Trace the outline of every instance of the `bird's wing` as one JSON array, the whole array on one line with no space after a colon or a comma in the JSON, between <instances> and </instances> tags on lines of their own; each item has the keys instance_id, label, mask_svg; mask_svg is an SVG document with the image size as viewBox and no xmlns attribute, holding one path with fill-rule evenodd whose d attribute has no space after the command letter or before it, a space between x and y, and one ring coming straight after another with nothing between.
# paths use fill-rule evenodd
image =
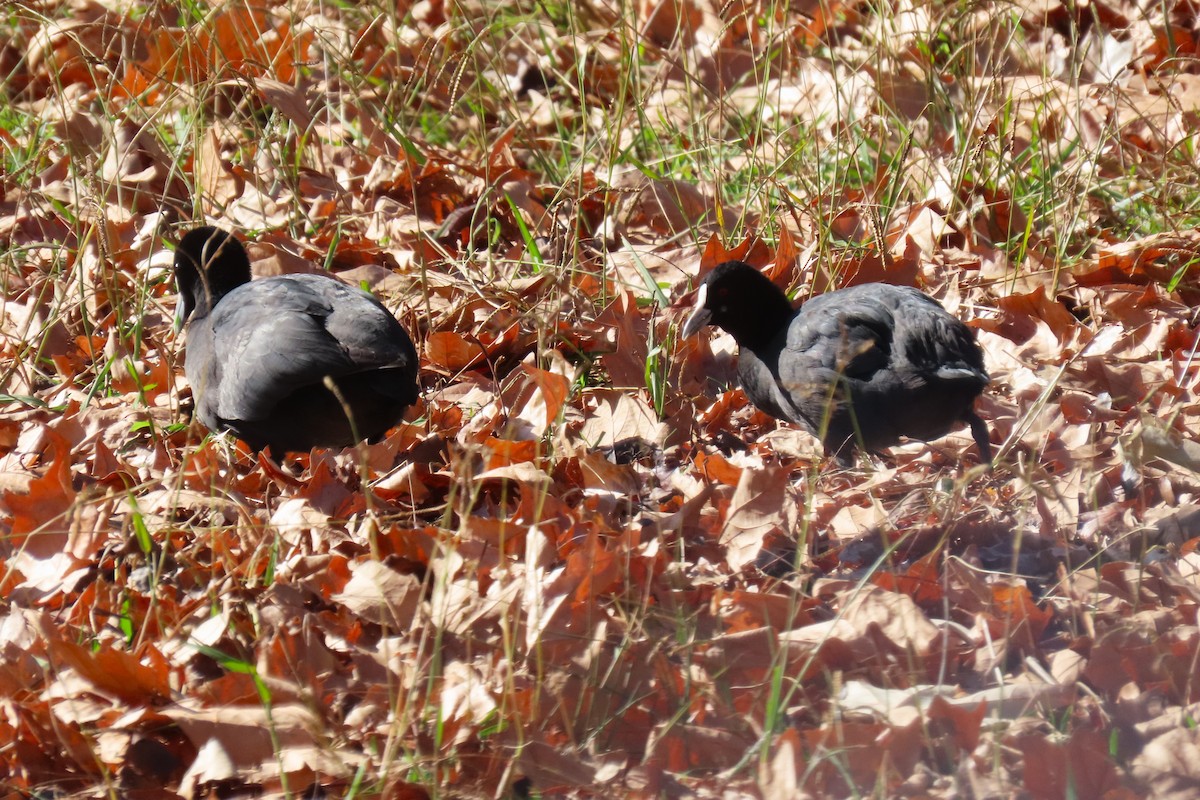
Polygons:
<instances>
[{"instance_id":1,"label":"bird's wing","mask_svg":"<svg viewBox=\"0 0 1200 800\"><path fill-rule=\"evenodd\" d=\"M387 326L387 319L399 329L399 325L381 305L365 294L322 276L292 276L286 281L262 281L247 283L229 294L215 308L206 324L212 327L212 357L219 365L216 399L208 403L221 420L252 420L267 417L279 401L303 386L319 383L325 375L335 378L364 371L392 368L416 372L416 357L406 333L402 343L379 343L371 337Z\"/></svg>"},{"instance_id":2,"label":"bird's wing","mask_svg":"<svg viewBox=\"0 0 1200 800\"><path fill-rule=\"evenodd\" d=\"M899 379L937 377L948 381L988 382L981 351L967 326L946 312L936 300L913 288L878 284L869 284L819 296L803 305L789 329L784 362L791 364L793 376L831 374L868 383L879 370L891 370Z\"/></svg>"},{"instance_id":3,"label":"bird's wing","mask_svg":"<svg viewBox=\"0 0 1200 800\"><path fill-rule=\"evenodd\" d=\"M844 438L844 428L854 423L850 417L848 400L858 387L871 384L877 375L889 381L895 325L893 287L873 283L818 296L803 304L790 324L777 360L778 392L788 417L819 433L828 427L834 438Z\"/></svg>"},{"instance_id":4,"label":"bird's wing","mask_svg":"<svg viewBox=\"0 0 1200 800\"><path fill-rule=\"evenodd\" d=\"M781 374L785 379L802 378L807 374L821 382L827 382L837 376L866 381L875 373L888 367L891 361L894 331L896 325L895 308L890 292L897 287L871 284L819 296L805 303L791 322L781 358Z\"/></svg>"},{"instance_id":5,"label":"bird's wing","mask_svg":"<svg viewBox=\"0 0 1200 800\"><path fill-rule=\"evenodd\" d=\"M376 369L393 368L410 370L415 378L418 362L416 350L408 334L392 314L373 296L339 282L334 282L334 288L325 290L336 295L332 312L325 320L325 328L341 345L351 359L363 369Z\"/></svg>"},{"instance_id":6,"label":"bird's wing","mask_svg":"<svg viewBox=\"0 0 1200 800\"><path fill-rule=\"evenodd\" d=\"M907 304L898 312L894 347L896 363L903 368L908 366L918 373L935 374L941 379L949 381L964 381L987 384L988 378L984 365L982 352L970 330L963 322L945 312L938 304L932 307Z\"/></svg>"}]
</instances>

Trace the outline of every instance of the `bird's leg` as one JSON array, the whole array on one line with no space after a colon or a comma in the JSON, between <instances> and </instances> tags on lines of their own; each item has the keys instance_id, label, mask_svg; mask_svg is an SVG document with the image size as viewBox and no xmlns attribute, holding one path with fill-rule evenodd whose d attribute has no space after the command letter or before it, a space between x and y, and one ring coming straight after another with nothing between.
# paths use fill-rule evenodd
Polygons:
<instances>
[{"instance_id":1,"label":"bird's leg","mask_svg":"<svg viewBox=\"0 0 1200 800\"><path fill-rule=\"evenodd\" d=\"M983 461L990 469L992 464L990 440L990 436L986 423L976 414L972 411L968 411L964 418L969 425Z\"/></svg>"}]
</instances>

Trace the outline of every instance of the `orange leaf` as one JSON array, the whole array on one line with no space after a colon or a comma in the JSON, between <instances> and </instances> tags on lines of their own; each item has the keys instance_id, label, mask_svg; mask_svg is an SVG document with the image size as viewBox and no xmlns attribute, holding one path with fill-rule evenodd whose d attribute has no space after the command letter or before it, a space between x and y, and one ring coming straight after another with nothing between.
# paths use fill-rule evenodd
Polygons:
<instances>
[{"instance_id":1,"label":"orange leaf","mask_svg":"<svg viewBox=\"0 0 1200 800\"><path fill-rule=\"evenodd\" d=\"M1039 608L1033 600L1028 588L1022 585L995 585L992 590L997 616L1006 617L1014 622L1029 622L1035 642L1053 617L1051 610Z\"/></svg>"},{"instance_id":2,"label":"orange leaf","mask_svg":"<svg viewBox=\"0 0 1200 800\"><path fill-rule=\"evenodd\" d=\"M623 560L618 559L615 553L604 548L597 537L591 537L587 544L571 553L567 559L565 575L577 582L574 591L574 602L583 602L614 591L618 591L623 584L621 566Z\"/></svg>"},{"instance_id":3,"label":"orange leaf","mask_svg":"<svg viewBox=\"0 0 1200 800\"><path fill-rule=\"evenodd\" d=\"M566 378L559 374L545 371L522 363L521 368L533 381L541 391L546 411L547 422L552 423L557 419L569 392L569 384Z\"/></svg>"},{"instance_id":4,"label":"orange leaf","mask_svg":"<svg viewBox=\"0 0 1200 800\"><path fill-rule=\"evenodd\" d=\"M694 458L694 466L698 472L708 478L712 478L728 486L737 487L743 470L733 465L722 456L716 453L710 454L702 452L697 452Z\"/></svg>"},{"instance_id":5,"label":"orange leaf","mask_svg":"<svg viewBox=\"0 0 1200 800\"><path fill-rule=\"evenodd\" d=\"M152 659L155 663L151 666L142 663L133 654L113 649L106 644L95 650L59 638L47 619L44 625L49 657L57 668L70 667L83 679L91 684L100 692L134 704L162 701L170 697L167 663L161 656Z\"/></svg>"},{"instance_id":6,"label":"orange leaf","mask_svg":"<svg viewBox=\"0 0 1200 800\"><path fill-rule=\"evenodd\" d=\"M943 593L940 578L940 549L935 549L909 566L902 576L882 571L873 576L872 581L882 588L907 595L920 605L942 601Z\"/></svg>"},{"instance_id":7,"label":"orange leaf","mask_svg":"<svg viewBox=\"0 0 1200 800\"><path fill-rule=\"evenodd\" d=\"M426 357L431 364L451 372L457 372L476 364L484 357L485 353L480 345L470 342L461 335L451 331L442 331L430 334L426 341Z\"/></svg>"},{"instance_id":8,"label":"orange leaf","mask_svg":"<svg viewBox=\"0 0 1200 800\"><path fill-rule=\"evenodd\" d=\"M987 713L987 703L981 700L973 710L954 705L941 696L936 696L930 704L927 714L927 723L933 728L936 724L940 731L948 728L957 747L964 752L972 752L978 744L981 724Z\"/></svg>"},{"instance_id":9,"label":"orange leaf","mask_svg":"<svg viewBox=\"0 0 1200 800\"><path fill-rule=\"evenodd\" d=\"M25 492L3 491L3 501L11 518L11 545L17 549L24 548L37 558L48 557L66 546L69 527L65 518L74 501L76 493L72 485L69 444L59 435L48 429L44 432L51 440L52 457L50 465L42 475L31 480ZM49 530L38 530L56 520L62 521Z\"/></svg>"},{"instance_id":10,"label":"orange leaf","mask_svg":"<svg viewBox=\"0 0 1200 800\"><path fill-rule=\"evenodd\" d=\"M483 443L487 453L484 469L490 470L518 463L533 461L537 456L540 442L536 440L527 440L517 441L488 437Z\"/></svg>"}]
</instances>

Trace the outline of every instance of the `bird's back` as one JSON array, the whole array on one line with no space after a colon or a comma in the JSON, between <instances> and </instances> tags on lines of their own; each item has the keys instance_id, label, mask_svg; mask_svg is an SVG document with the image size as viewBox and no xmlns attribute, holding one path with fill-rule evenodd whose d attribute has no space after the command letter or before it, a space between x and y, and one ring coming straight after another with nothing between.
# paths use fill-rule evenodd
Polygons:
<instances>
[{"instance_id":1,"label":"bird's back","mask_svg":"<svg viewBox=\"0 0 1200 800\"><path fill-rule=\"evenodd\" d=\"M935 300L912 288L870 283L824 294L806 302L793 318L775 353L769 351L762 367L750 364L756 386L763 387L764 369L774 357L779 383L769 401L781 407L784 416L819 434L831 450L840 450L847 442L860 439L870 451L892 445L903 436L925 440L941 436L958 425L988 382L981 353L968 327L945 311Z\"/></svg>"},{"instance_id":2,"label":"bird's back","mask_svg":"<svg viewBox=\"0 0 1200 800\"><path fill-rule=\"evenodd\" d=\"M331 278L317 275L291 275L254 281L241 285L223 297L208 316L190 325L186 369L196 395L198 416L209 429L230 428L256 448L270 444L273 450L304 450L315 445L348 443L353 440L343 403L322 387L327 375L341 388L345 404L360 421L362 437L376 436L400 418L404 408L416 401L417 355L409 337L392 315L375 298Z\"/></svg>"}]
</instances>

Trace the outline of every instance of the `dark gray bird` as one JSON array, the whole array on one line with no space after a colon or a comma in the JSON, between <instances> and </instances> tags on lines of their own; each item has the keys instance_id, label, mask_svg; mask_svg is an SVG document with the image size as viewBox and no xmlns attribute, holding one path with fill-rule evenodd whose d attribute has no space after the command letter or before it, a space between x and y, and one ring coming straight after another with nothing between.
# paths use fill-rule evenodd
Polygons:
<instances>
[{"instance_id":1,"label":"dark gray bird","mask_svg":"<svg viewBox=\"0 0 1200 800\"><path fill-rule=\"evenodd\" d=\"M174 267L179 293L177 325L187 324L185 371L192 388L197 418L211 431L229 430L256 450L269 447L275 459L287 452L306 452L315 446L346 447L364 439L377 439L402 418L405 408L417 400L418 357L409 335L388 310L372 296L326 275L285 275L251 281L250 264L244 248L230 233L211 227L201 227L186 233L175 252ZM325 385L326 378L333 380L340 398Z\"/></svg>"},{"instance_id":2,"label":"dark gray bird","mask_svg":"<svg viewBox=\"0 0 1200 800\"><path fill-rule=\"evenodd\" d=\"M912 288L875 283L833 291L808 300L795 311L783 291L747 263L732 261L718 265L697 288L694 307L682 330L683 336L691 336L710 323L730 333L739 346L738 375L745 393L756 406L772 416L798 424L821 439L826 450L848 465L856 443L871 452L896 444L903 437L925 441L938 438L961 424L968 424L984 462L991 462L988 427L972 408L989 381L981 351L969 328L933 299Z\"/></svg>"}]
</instances>

